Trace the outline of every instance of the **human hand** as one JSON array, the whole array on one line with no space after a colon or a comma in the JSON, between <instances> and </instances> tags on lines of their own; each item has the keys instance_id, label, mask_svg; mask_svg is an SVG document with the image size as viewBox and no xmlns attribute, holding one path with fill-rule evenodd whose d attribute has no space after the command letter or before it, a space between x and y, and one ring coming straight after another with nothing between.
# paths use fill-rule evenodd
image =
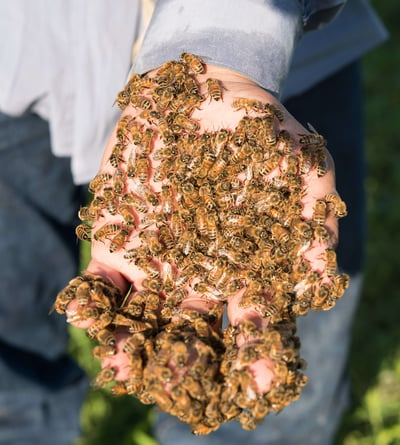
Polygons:
<instances>
[{"instance_id":1,"label":"human hand","mask_svg":"<svg viewBox=\"0 0 400 445\"><path fill-rule=\"evenodd\" d=\"M125 109L105 151L97 182L92 184L98 200L91 212L96 213L92 226L92 259L86 272L113 282L122 292L115 302L117 306L149 291L148 275L160 284L150 291L157 296L156 308L149 312L142 332L155 341L146 345L161 354L159 344L168 341L183 343L175 331L186 329L194 338L199 332L189 326L196 320L204 328L204 320L215 328L207 330L206 338L190 341L184 338L189 356L181 367L172 352L163 366L166 380L153 391L153 400L171 411L171 393L176 383L191 374L188 370L205 349L209 366L222 361L213 351L220 335L219 327L223 306L227 304L230 326L225 332L226 351L221 367L226 379L219 394L231 392L236 383L228 376L247 376L246 391L253 401L256 394L268 394L284 378L296 387L290 397L268 403L264 414L270 409L279 409L298 395L297 388L305 382L299 372L298 342L295 338L295 317L310 309L328 309L340 295L340 280L336 278L336 261L331 259L337 240L337 222L339 201L325 197L335 194L333 164L321 138L308 132L292 117L274 97L247 78L224 68L208 66L205 74L197 73L191 92L186 94L181 107L193 100L194 107L188 120L178 121L176 115L181 113L174 101L169 101L165 81L159 71L152 72L142 81L146 86ZM100 355L105 370L113 368L112 379L127 382L132 371L132 355L126 345L134 329L119 306L118 319L111 322L117 328L113 333L114 355ZM80 304L75 300L69 304L67 315L76 326L92 329L93 321L85 316L82 321ZM209 135L203 145L212 137L217 142L197 154L202 165L196 165L195 141L189 134ZM132 193L146 205L146 212L127 206L131 201L123 197ZM252 125L240 131L240 123L257 123L257 130L268 128L261 145ZM196 233L198 256L182 233ZM214 191L228 182L232 183L220 200ZM158 362L149 359L145 372L156 371ZM136 347L144 349L144 336L135 334ZM247 209L243 214L231 215L231 207ZM171 297L176 288L181 289L181 301ZM254 419L239 418L250 429ZM202 424L196 428L200 433L213 428ZM205 99L196 103L196 87ZM210 77L219 81L208 91ZM169 185L173 188L172 198L166 198ZM133 290L124 302L123 296L131 286ZM153 223L148 215L155 215L161 219ZM144 134L150 135L150 142L143 142ZM219 131L228 128L229 138ZM105 228L115 231L101 235ZM191 158L184 161L185 149ZM130 169L134 164L137 170L134 175ZM226 411L221 419L230 420ZM219 270L229 264L220 277ZM325 252L330 252L329 262Z\"/></svg>"}]
</instances>

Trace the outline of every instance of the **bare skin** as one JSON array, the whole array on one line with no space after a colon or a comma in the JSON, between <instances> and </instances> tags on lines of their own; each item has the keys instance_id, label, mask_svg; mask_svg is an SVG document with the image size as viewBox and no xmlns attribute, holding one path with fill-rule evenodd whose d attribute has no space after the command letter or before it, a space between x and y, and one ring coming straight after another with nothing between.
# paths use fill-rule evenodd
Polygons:
<instances>
[{"instance_id":1,"label":"bare skin","mask_svg":"<svg viewBox=\"0 0 400 445\"><path fill-rule=\"evenodd\" d=\"M219 79L223 85L223 100L218 101L206 99L201 105L201 109L195 110L192 117L200 122L200 131L215 131L221 128L234 128L238 122L245 114L245 110L236 110L230 105L234 99L240 97L255 99L278 106L284 113L285 118L281 126L293 135L309 133L295 118L288 113L277 99L248 78L228 69L208 65L206 74L197 75L197 79L201 86L201 93L206 95L206 80L211 77ZM109 250L110 240L97 241L92 240L91 260L87 268L87 272L101 276L111 281L120 288L123 293L127 292L132 284L134 290L141 290L140 282L146 275L132 263L127 262L124 256L126 250L139 246L138 236L134 231L129 237L126 247L110 254ZM306 219L311 219L315 202L329 193L336 193L335 186L334 165L331 157L328 153L328 172L320 178L314 170L303 176L305 184L302 216ZM338 237L338 227L336 218L329 213L325 226L330 234L330 240L325 243L315 241L305 255L313 270L324 272L325 262L322 254L327 247L335 248ZM268 319L264 319L254 308L240 308L238 303L245 289L241 289L227 304L227 313L230 323L235 326L245 319L251 319L260 327L268 326ZM254 378L258 393L268 392L274 377L272 360L266 356L249 366ZM122 352L125 336L122 328L117 337L117 354L102 360L102 367L112 366L117 369L116 380L125 380L129 373L128 357ZM187 296L181 306L207 313L213 304L195 292L189 282ZM111 172L108 160L117 139L114 131L105 150L99 173ZM94 223L94 228L107 223L120 222L119 216L107 215ZM129 104L122 115L137 115L138 111ZM90 327L90 320L83 322L72 322L76 327L85 328ZM73 301L68 307L67 316L74 313L77 302ZM244 338L238 337L238 347L247 342ZM160 183L152 183L157 191L161 188ZM134 186L134 180L130 180L128 187ZM156 146L162 142L157 138ZM272 176L277 174L272 172Z\"/></svg>"}]
</instances>

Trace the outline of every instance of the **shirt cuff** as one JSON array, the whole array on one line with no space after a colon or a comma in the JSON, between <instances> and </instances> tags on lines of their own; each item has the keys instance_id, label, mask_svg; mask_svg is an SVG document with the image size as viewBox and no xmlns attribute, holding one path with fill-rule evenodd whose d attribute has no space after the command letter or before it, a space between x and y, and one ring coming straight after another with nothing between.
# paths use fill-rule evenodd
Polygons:
<instances>
[{"instance_id":1,"label":"shirt cuff","mask_svg":"<svg viewBox=\"0 0 400 445\"><path fill-rule=\"evenodd\" d=\"M192 53L202 58L205 63L228 68L245 75L273 94L278 97L288 72L293 51L303 31L304 9L299 0L250 0L246 1L218 0L164 0L157 2L152 18L137 57L132 67L131 73L144 73L160 66L167 61L179 59L181 52Z\"/></svg>"}]
</instances>

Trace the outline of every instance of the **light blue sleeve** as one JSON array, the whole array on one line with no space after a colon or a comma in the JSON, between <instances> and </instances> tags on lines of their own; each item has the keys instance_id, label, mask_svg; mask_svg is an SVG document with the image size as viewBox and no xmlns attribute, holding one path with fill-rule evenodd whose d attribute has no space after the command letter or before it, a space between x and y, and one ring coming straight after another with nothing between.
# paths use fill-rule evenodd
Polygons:
<instances>
[{"instance_id":1,"label":"light blue sleeve","mask_svg":"<svg viewBox=\"0 0 400 445\"><path fill-rule=\"evenodd\" d=\"M178 59L182 52L189 52L200 56L207 63L232 69L250 78L278 97L289 70L292 54L308 23L320 10L315 8L318 3L321 10L329 10L333 7L338 10L344 1L254 0L158 0L142 45L131 71L137 73L144 73L161 65L167 61Z\"/></svg>"}]
</instances>

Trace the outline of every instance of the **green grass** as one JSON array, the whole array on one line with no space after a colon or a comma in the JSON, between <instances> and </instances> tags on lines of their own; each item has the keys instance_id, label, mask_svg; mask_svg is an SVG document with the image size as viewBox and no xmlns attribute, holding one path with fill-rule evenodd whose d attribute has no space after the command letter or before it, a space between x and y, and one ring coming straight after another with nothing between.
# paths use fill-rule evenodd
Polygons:
<instances>
[{"instance_id":1,"label":"green grass","mask_svg":"<svg viewBox=\"0 0 400 445\"><path fill-rule=\"evenodd\" d=\"M400 16L400 3L396 0L375 1L376 8L392 35L389 41L364 58L368 173L367 177L368 211L367 257L363 295L355 321L350 359L353 398L351 407L344 417L337 439L337 445L400 445L400 324L398 320L400 312L400 290L398 277L400 269L400 133L397 129L400 124L400 71L400 32L397 22ZM112 397L106 390L90 390L82 410L82 436L75 445L108 445L115 442L121 445L156 445L150 434L152 410L130 397ZM94 376L99 366L90 357L90 342L81 330L71 329L71 351L89 375Z\"/></svg>"}]
</instances>

